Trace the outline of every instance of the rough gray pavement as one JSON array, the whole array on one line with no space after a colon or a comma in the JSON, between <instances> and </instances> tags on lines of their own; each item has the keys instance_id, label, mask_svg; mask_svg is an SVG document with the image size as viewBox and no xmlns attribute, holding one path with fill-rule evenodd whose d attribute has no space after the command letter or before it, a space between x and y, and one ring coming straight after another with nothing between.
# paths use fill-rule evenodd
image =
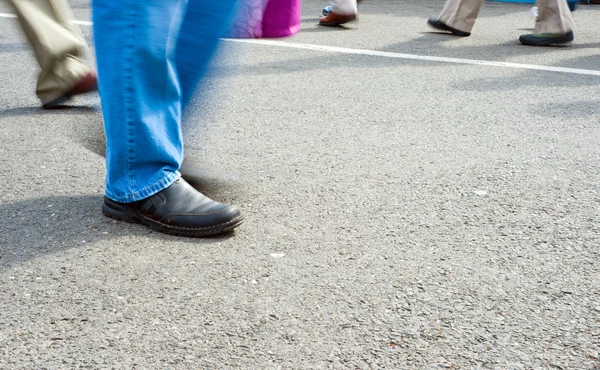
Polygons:
<instances>
[{"instance_id":1,"label":"rough gray pavement","mask_svg":"<svg viewBox=\"0 0 600 370\"><path fill-rule=\"evenodd\" d=\"M200 168L205 179L198 186L214 199L241 205L248 221L229 238L189 239L160 235L142 227L112 221L101 216L104 142L97 95L75 99L67 109L49 112L40 110L34 92L36 66L14 20L0 17L0 296L0 369L137 368L209 368L600 369L600 168L598 76L379 57L226 42L206 88L210 97L200 102L188 121L186 156ZM428 30L425 20L441 11L441 0L365 0L358 23L336 30L315 26L325 1L304 1L303 32L288 42L414 54L599 70L600 6L582 6L574 13L578 26L572 47L534 48L518 45L517 37L534 26L527 4L486 4L471 37L458 39ZM73 1L77 19L89 20L89 2ZM0 12L11 13L7 3L0 0Z\"/></svg>"}]
</instances>

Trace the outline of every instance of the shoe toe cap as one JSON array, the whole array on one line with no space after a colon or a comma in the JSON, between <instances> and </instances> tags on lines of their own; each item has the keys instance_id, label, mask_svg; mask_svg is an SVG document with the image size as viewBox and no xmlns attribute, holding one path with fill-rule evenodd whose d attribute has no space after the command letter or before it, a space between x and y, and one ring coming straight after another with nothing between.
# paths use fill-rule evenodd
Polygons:
<instances>
[{"instance_id":1,"label":"shoe toe cap","mask_svg":"<svg viewBox=\"0 0 600 370\"><path fill-rule=\"evenodd\" d=\"M170 214L164 217L162 222L166 224L175 225L179 228L184 229L196 230L203 229L215 229L237 224L241 221L242 217L239 207L230 205L222 205L211 210L205 210L202 212L178 213Z\"/></svg>"}]
</instances>

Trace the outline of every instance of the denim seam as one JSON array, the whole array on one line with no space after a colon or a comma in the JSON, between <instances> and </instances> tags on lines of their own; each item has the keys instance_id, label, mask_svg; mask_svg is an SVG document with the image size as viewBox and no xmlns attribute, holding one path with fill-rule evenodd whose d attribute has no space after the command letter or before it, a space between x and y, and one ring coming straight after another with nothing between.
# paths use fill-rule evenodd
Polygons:
<instances>
[{"instance_id":1,"label":"denim seam","mask_svg":"<svg viewBox=\"0 0 600 370\"><path fill-rule=\"evenodd\" d=\"M133 54L135 51L135 25L136 10L134 6L131 6L127 15L129 21L125 35L126 39L124 60L125 64L124 71L124 100L125 110L124 114L125 118L125 130L127 150L127 166L128 188L134 189L133 173L134 151L134 138L133 131L135 110L134 103L134 96L135 92L133 80L133 66L134 61ZM132 194L140 193L138 192Z\"/></svg>"}]
</instances>

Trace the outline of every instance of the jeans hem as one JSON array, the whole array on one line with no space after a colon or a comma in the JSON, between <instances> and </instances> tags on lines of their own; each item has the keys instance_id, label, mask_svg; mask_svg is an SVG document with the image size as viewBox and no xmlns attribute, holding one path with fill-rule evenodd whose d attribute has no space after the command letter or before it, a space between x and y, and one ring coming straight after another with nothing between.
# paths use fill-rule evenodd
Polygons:
<instances>
[{"instance_id":1,"label":"jeans hem","mask_svg":"<svg viewBox=\"0 0 600 370\"><path fill-rule=\"evenodd\" d=\"M174 173L168 173L165 177L158 181L137 191L128 194L122 195L124 194L119 195L110 191L111 190L106 189L105 196L117 202L122 203L132 203L149 197L167 188L180 176L179 171Z\"/></svg>"}]
</instances>

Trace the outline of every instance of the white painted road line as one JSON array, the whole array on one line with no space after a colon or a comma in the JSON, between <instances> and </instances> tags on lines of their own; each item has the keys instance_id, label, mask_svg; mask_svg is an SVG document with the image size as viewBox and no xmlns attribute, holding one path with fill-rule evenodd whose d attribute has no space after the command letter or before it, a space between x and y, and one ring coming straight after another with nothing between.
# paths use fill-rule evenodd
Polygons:
<instances>
[{"instance_id":1,"label":"white painted road line","mask_svg":"<svg viewBox=\"0 0 600 370\"><path fill-rule=\"evenodd\" d=\"M88 26L92 26L93 24L93 23L88 21L84 21L72 20L71 22L75 24Z\"/></svg>"},{"instance_id":2,"label":"white painted road line","mask_svg":"<svg viewBox=\"0 0 600 370\"><path fill-rule=\"evenodd\" d=\"M79 25L90 26L94 25L93 24L92 22L86 21L72 20L71 23ZM15 14L0 13L0 18L17 18Z\"/></svg>"},{"instance_id":3,"label":"white painted road line","mask_svg":"<svg viewBox=\"0 0 600 370\"><path fill-rule=\"evenodd\" d=\"M373 50L345 48L330 46L287 42L270 40L256 39L224 39L225 41L270 46L292 48L307 50L326 52L369 56L400 59L416 60L457 64L474 65L507 68L533 70L562 73L596 76L600 76L600 71L596 70L569 68L539 65L515 63L492 61L455 58L408 54ZM74 20L74 24L89 26L94 24L91 22ZM0 18L17 18L12 14L0 13Z\"/></svg>"},{"instance_id":4,"label":"white painted road line","mask_svg":"<svg viewBox=\"0 0 600 370\"><path fill-rule=\"evenodd\" d=\"M251 39L225 39L229 41L292 48L319 51L370 56L427 61L461 64L488 66L519 69L524 69L575 74L600 76L600 71L595 70L568 68L538 65L479 60L417 55L371 50L345 48L329 46L308 44L285 42L269 40Z\"/></svg>"}]
</instances>

